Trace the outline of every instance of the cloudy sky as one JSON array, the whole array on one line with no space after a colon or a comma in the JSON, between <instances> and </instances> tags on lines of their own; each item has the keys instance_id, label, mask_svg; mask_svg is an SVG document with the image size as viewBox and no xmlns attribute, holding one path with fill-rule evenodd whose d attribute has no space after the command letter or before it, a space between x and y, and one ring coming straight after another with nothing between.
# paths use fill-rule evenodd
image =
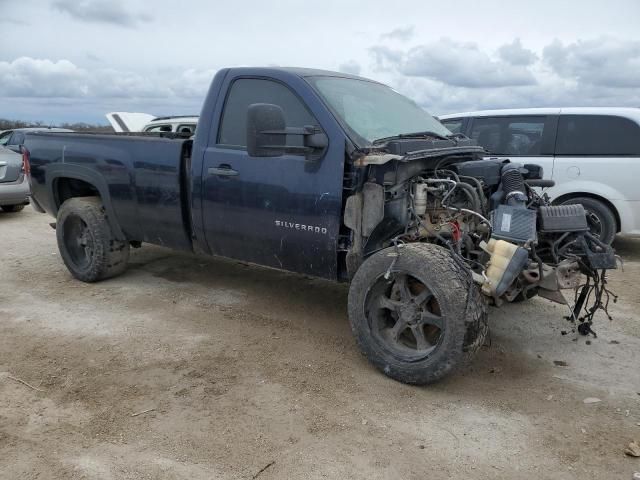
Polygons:
<instances>
[{"instance_id":1,"label":"cloudy sky","mask_svg":"<svg viewBox=\"0 0 640 480\"><path fill-rule=\"evenodd\" d=\"M201 0L181 1L101 0L0 0L0 117L27 120L105 122L104 113L115 110L148 112L154 114L196 114L215 70L227 66L306 66L356 73L388 83L435 114L484 108L586 105L640 106L640 0L539 0L524 2L494 0L449 2L422 0L319 1L234 0L219 2Z\"/></svg>"}]
</instances>

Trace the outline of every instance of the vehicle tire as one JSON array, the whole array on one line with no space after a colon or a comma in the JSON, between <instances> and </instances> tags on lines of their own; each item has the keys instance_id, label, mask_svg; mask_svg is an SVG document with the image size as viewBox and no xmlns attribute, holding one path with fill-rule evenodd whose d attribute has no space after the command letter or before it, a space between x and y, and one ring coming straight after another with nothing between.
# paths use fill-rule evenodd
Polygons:
<instances>
[{"instance_id":1,"label":"vehicle tire","mask_svg":"<svg viewBox=\"0 0 640 480\"><path fill-rule=\"evenodd\" d=\"M362 264L352 279L348 302L349 320L358 345L365 356L380 370L393 379L410 384L426 384L434 382L448 375L474 354L484 342L488 330L486 302L468 273L455 261L447 250L436 245L417 243L400 246L396 255L396 248L388 248L373 255ZM389 270L389 279L384 278Z\"/></svg>"},{"instance_id":2,"label":"vehicle tire","mask_svg":"<svg viewBox=\"0 0 640 480\"><path fill-rule=\"evenodd\" d=\"M13 205L5 205L1 207L3 211L8 213L11 212L18 212L23 210L25 206L24 204L17 204Z\"/></svg>"},{"instance_id":3,"label":"vehicle tire","mask_svg":"<svg viewBox=\"0 0 640 480\"><path fill-rule=\"evenodd\" d=\"M129 255L129 246L128 242L116 239L107 220L104 208L99 197L77 197L66 200L61 206L58 212L56 226L56 234L59 251L66 266L74 277L85 282L93 282L115 276L123 272L126 268Z\"/></svg>"},{"instance_id":4,"label":"vehicle tire","mask_svg":"<svg viewBox=\"0 0 640 480\"><path fill-rule=\"evenodd\" d=\"M563 205L572 204L582 204L587 214L587 218L591 233L598 237L604 244L611 244L613 241L617 232L617 224L615 216L611 209L601 201L588 197L575 197L562 202Z\"/></svg>"}]
</instances>

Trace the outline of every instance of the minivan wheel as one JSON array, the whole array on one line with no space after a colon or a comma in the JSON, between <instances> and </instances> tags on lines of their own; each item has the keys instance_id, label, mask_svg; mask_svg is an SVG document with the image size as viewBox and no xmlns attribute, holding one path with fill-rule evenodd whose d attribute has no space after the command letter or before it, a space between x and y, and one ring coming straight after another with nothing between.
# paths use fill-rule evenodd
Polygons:
<instances>
[{"instance_id":1,"label":"minivan wheel","mask_svg":"<svg viewBox=\"0 0 640 480\"><path fill-rule=\"evenodd\" d=\"M388 248L373 255L362 264L351 282L348 301L350 323L358 345L365 356L379 369L391 378L410 384L428 384L443 378L458 367L482 345L487 332L486 303L468 274L453 259L448 251L441 247L429 244L408 244L397 249Z\"/></svg>"},{"instance_id":2,"label":"minivan wheel","mask_svg":"<svg viewBox=\"0 0 640 480\"><path fill-rule=\"evenodd\" d=\"M74 277L85 282L93 282L115 276L123 272L126 268L129 255L129 246L128 242L116 239L107 220L103 205L98 197L78 197L65 200L58 212L56 226L56 234L58 246L61 256L67 268Z\"/></svg>"},{"instance_id":3,"label":"minivan wheel","mask_svg":"<svg viewBox=\"0 0 640 480\"><path fill-rule=\"evenodd\" d=\"M585 210L589 227L592 234L600 239L603 243L610 244L613 242L617 231L617 223L614 215L610 208L601 201L588 197L576 197L562 202L563 205L572 204L582 204Z\"/></svg>"}]
</instances>

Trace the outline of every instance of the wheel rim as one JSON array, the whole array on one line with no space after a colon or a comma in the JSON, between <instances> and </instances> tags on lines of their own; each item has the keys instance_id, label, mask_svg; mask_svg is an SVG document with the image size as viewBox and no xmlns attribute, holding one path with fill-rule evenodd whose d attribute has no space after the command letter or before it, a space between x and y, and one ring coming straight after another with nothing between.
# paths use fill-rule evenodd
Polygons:
<instances>
[{"instance_id":1,"label":"wheel rim","mask_svg":"<svg viewBox=\"0 0 640 480\"><path fill-rule=\"evenodd\" d=\"M73 215L68 217L64 223L63 232L64 244L71 260L78 268L83 269L90 265L94 254L95 242L92 234L87 224L78 216Z\"/></svg>"},{"instance_id":2,"label":"wheel rim","mask_svg":"<svg viewBox=\"0 0 640 480\"><path fill-rule=\"evenodd\" d=\"M365 311L371 333L380 347L403 361L419 361L433 354L440 345L446 329L446 323L435 295L423 282L405 272L396 272L388 280L381 276L369 290L366 299Z\"/></svg>"},{"instance_id":3,"label":"wheel rim","mask_svg":"<svg viewBox=\"0 0 640 480\"><path fill-rule=\"evenodd\" d=\"M603 231L603 227L602 222L600 218L596 213L590 210L585 209L586 216L589 229L591 234L598 238L601 238Z\"/></svg>"}]
</instances>

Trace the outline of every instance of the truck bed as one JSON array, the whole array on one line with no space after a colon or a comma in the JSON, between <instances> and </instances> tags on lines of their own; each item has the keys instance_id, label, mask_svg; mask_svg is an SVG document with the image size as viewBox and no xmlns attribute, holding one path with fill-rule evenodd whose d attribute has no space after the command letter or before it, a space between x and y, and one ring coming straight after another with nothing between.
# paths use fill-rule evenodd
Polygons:
<instances>
[{"instance_id":1,"label":"truck bed","mask_svg":"<svg viewBox=\"0 0 640 480\"><path fill-rule=\"evenodd\" d=\"M191 240L186 170L190 157L192 140L144 135L112 134L61 133L40 132L27 135L25 145L30 153L32 172L33 192L44 210L54 215L70 189L82 188L84 181L96 185L102 198L107 200L105 207L109 216L113 216L124 237L129 240L134 240L186 250L192 250Z\"/></svg>"}]
</instances>

